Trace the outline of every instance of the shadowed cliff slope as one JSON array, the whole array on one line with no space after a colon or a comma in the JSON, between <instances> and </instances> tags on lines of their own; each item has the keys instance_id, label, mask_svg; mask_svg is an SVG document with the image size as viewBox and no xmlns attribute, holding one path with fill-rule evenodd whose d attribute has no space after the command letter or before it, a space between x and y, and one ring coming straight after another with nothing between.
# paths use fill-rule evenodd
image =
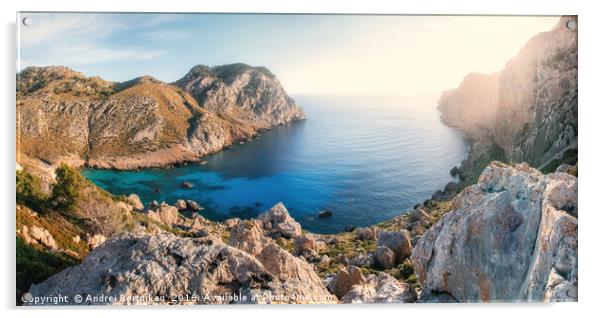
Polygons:
<instances>
[{"instance_id":1,"label":"shadowed cliff slope","mask_svg":"<svg viewBox=\"0 0 602 318\"><path fill-rule=\"evenodd\" d=\"M490 75L476 74L469 74L457 89L446 91L440 99L438 108L441 112L441 118L448 125L459 128L474 142L471 161L491 147L501 147L505 158L495 158L515 162L526 162L547 172L551 172L562 163L576 164L577 136L577 29L568 29L568 22L578 20L573 16L561 17L557 25L550 31L541 33L530 39L514 58L509 61L501 72ZM470 174L479 173L481 169L477 169Z\"/></svg>"}]
</instances>

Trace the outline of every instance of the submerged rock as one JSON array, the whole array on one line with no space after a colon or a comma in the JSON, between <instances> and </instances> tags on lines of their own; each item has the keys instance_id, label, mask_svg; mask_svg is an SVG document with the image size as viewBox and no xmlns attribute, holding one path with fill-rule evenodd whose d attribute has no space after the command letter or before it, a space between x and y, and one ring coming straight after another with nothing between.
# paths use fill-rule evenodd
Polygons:
<instances>
[{"instance_id":1,"label":"submerged rock","mask_svg":"<svg viewBox=\"0 0 602 318\"><path fill-rule=\"evenodd\" d=\"M325 209L327 210L323 210L318 213L318 217L321 218L329 218L333 216L333 212L329 210Z\"/></svg>"},{"instance_id":2,"label":"submerged rock","mask_svg":"<svg viewBox=\"0 0 602 318\"><path fill-rule=\"evenodd\" d=\"M186 181L181 184L182 188L186 189L190 189L194 187L194 185L190 182Z\"/></svg>"},{"instance_id":3,"label":"submerged rock","mask_svg":"<svg viewBox=\"0 0 602 318\"><path fill-rule=\"evenodd\" d=\"M478 183L466 189L455 198L452 211L448 213L422 236L413 251L412 258L415 273L424 289L424 297L445 292L459 302L491 301L577 301L577 178L564 173L545 175L523 163L513 167L499 162L492 162L482 173Z\"/></svg>"}]
</instances>

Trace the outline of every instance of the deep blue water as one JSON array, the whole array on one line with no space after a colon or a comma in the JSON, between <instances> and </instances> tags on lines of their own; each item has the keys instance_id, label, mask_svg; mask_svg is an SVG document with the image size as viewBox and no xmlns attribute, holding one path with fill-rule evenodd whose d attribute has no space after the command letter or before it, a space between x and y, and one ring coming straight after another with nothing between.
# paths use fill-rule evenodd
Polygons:
<instances>
[{"instance_id":1,"label":"deep blue water","mask_svg":"<svg viewBox=\"0 0 602 318\"><path fill-rule=\"evenodd\" d=\"M341 231L348 226L366 226L386 220L409 209L415 204L423 201L452 179L448 171L467 156L468 145L458 132L442 124L435 108L436 99L418 99L297 97L296 101L306 112L307 120L275 128L260 135L257 139L206 157L206 165L191 165L173 168L135 171L85 170L84 175L103 188L115 194L138 193L145 204L153 199L172 203L181 198L195 200L206 207L202 214L209 219L220 220L232 217L251 218L278 202L282 201L296 220L307 230L319 233L331 233ZM332 218L322 219L316 216L322 209L330 209L334 214ZM181 184L184 180L194 183L194 189L182 189Z\"/></svg>"}]
</instances>

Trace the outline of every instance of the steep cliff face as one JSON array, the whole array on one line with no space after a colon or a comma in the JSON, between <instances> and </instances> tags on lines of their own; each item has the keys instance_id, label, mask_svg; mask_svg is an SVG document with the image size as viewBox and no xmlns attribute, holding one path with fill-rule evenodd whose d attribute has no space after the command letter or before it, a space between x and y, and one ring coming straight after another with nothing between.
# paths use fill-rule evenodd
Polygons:
<instances>
[{"instance_id":1,"label":"steep cliff face","mask_svg":"<svg viewBox=\"0 0 602 318\"><path fill-rule=\"evenodd\" d=\"M304 118L303 112L286 93L275 77L267 69L251 67L241 64L234 64L209 69L211 76L203 76L198 67L193 68L177 85L171 85L147 76L122 83L107 82L99 78L90 78L64 67L29 68L18 74L17 91L19 153L51 163L61 161L68 157L80 164L106 168L129 169L163 166L180 162L198 160L201 156L218 151L238 141L253 137L261 130Z\"/></svg>"},{"instance_id":2,"label":"steep cliff face","mask_svg":"<svg viewBox=\"0 0 602 318\"><path fill-rule=\"evenodd\" d=\"M463 81L458 88L445 91L441 96L438 107L441 113L441 119L448 125L459 129L472 139L479 139L487 136L491 134L491 127L494 127L497 113L498 97L498 93L499 89L498 85L500 73L496 73L489 75L477 73L471 73L465 77Z\"/></svg>"},{"instance_id":3,"label":"steep cliff face","mask_svg":"<svg viewBox=\"0 0 602 318\"><path fill-rule=\"evenodd\" d=\"M250 122L257 127L264 128L285 123L297 119L301 119L305 116L302 111L286 93L277 79L270 71L262 67L253 67L243 64L235 64L223 66L209 67L202 65L195 66L181 79L173 83L177 86L190 93L202 105L208 110L226 117L240 117Z\"/></svg>"},{"instance_id":4,"label":"steep cliff face","mask_svg":"<svg viewBox=\"0 0 602 318\"><path fill-rule=\"evenodd\" d=\"M500 86L498 112L494 129L495 140L506 152L511 159L517 162L526 161L535 166L541 165L569 147L577 147L577 31L567 28L568 21L576 21L576 17L564 17L552 31L539 34L529 41L514 59L510 60L500 77Z\"/></svg>"},{"instance_id":5,"label":"steep cliff face","mask_svg":"<svg viewBox=\"0 0 602 318\"><path fill-rule=\"evenodd\" d=\"M444 93L440 100L439 105L443 121L451 126L457 127L473 139L483 139L492 137L494 143L503 149L507 160L518 162L525 161L534 166L541 167L550 161L563 155L567 149L577 149L577 29L568 28L569 21L577 22L575 16L561 18L553 30L536 35L521 49L517 56L510 60L500 73L489 75L470 74L458 88Z\"/></svg>"}]
</instances>

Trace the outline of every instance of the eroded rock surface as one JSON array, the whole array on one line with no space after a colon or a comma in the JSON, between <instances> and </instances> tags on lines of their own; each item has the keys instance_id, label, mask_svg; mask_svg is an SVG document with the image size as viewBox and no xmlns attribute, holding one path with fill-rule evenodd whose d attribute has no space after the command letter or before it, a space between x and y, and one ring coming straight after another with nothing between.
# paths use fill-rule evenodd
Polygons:
<instances>
[{"instance_id":1,"label":"eroded rock surface","mask_svg":"<svg viewBox=\"0 0 602 318\"><path fill-rule=\"evenodd\" d=\"M267 211L259 215L257 219L261 221L263 226L263 229L273 237L277 237L281 236L287 238L292 238L301 235L301 225L293 219L289 214L285 206L280 202L275 205Z\"/></svg>"},{"instance_id":2,"label":"eroded rock surface","mask_svg":"<svg viewBox=\"0 0 602 318\"><path fill-rule=\"evenodd\" d=\"M363 283L354 285L345 295L341 300L342 303L356 303L360 304L375 303L403 303L414 302L416 299L416 294L412 288L406 283L400 282L385 272L382 272L377 275L372 275Z\"/></svg>"},{"instance_id":3,"label":"eroded rock surface","mask_svg":"<svg viewBox=\"0 0 602 318\"><path fill-rule=\"evenodd\" d=\"M498 162L493 162L483 171L477 184L467 188L455 198L452 212L448 213L422 236L413 251L411 259L426 297L436 294L444 293L461 302L490 301L577 301L577 178L565 173L543 174L525 164L511 166Z\"/></svg>"},{"instance_id":4,"label":"eroded rock surface","mask_svg":"<svg viewBox=\"0 0 602 318\"><path fill-rule=\"evenodd\" d=\"M34 297L60 294L69 296L84 295L84 304L109 304L102 301L87 301L85 295L93 295L104 294L116 297L110 304L143 304L156 303L144 298L134 298L134 296L157 296L160 303L191 303L206 304L239 303L309 303L332 302L331 297L309 264L270 244L263 257L273 263L265 263L246 252L223 243L220 239L210 236L202 238L181 238L169 233L162 233L156 235L134 234L121 235L110 240L90 253L80 265L68 268L45 281L31 287L30 291ZM197 299L181 301L172 299L169 295L199 295ZM238 299L222 297L226 295L239 295ZM288 255L291 259L281 258L275 254Z\"/></svg>"}]
</instances>

